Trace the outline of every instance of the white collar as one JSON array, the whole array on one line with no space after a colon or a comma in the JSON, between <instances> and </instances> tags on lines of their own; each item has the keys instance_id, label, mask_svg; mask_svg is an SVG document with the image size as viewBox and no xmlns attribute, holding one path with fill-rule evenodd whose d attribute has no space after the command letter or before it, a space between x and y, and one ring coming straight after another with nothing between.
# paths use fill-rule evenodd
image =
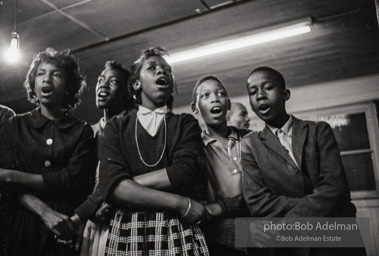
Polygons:
<instances>
[{"instance_id":1,"label":"white collar","mask_svg":"<svg viewBox=\"0 0 379 256\"><path fill-rule=\"evenodd\" d=\"M166 104L164 107L158 108L154 110L151 110L141 105L140 104L138 110L137 115L145 115L154 113L161 114L166 114L168 111Z\"/></svg>"},{"instance_id":2,"label":"white collar","mask_svg":"<svg viewBox=\"0 0 379 256\"><path fill-rule=\"evenodd\" d=\"M271 131L272 133L276 135L277 130L281 130L286 134L289 136L292 136L292 129L293 119L291 114L290 116L286 123L280 128L273 127L267 124L267 126Z\"/></svg>"},{"instance_id":3,"label":"white collar","mask_svg":"<svg viewBox=\"0 0 379 256\"><path fill-rule=\"evenodd\" d=\"M163 108L158 108L154 110L151 110L147 108L140 105L137 113L137 117L139 121L145 130L152 136L154 136L157 132L164 118L164 117L168 110L167 111L167 106L161 107Z\"/></svg>"}]
</instances>

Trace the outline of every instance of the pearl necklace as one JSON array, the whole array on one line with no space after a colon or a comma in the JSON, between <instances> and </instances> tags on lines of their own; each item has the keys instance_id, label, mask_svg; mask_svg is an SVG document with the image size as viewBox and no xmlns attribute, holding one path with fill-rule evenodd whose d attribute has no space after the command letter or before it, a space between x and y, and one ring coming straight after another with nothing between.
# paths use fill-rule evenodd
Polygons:
<instances>
[{"instance_id":1,"label":"pearl necklace","mask_svg":"<svg viewBox=\"0 0 379 256\"><path fill-rule=\"evenodd\" d=\"M164 123L165 132L164 147L162 152L158 160L155 164L147 164L144 160L141 154L139 147L137 132L138 116L137 117L135 127L135 138L137 149L139 156L140 159L143 163L144 164L149 167L155 167L160 162L163 157L166 148L167 140L167 126L165 117L165 115L163 119Z\"/></svg>"}]
</instances>

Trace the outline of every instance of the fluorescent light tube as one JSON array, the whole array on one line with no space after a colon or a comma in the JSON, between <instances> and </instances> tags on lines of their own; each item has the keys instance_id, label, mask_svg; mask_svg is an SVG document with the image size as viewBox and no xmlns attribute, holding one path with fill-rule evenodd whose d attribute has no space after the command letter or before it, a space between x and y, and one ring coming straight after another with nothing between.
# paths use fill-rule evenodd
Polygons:
<instances>
[{"instance_id":1,"label":"fluorescent light tube","mask_svg":"<svg viewBox=\"0 0 379 256\"><path fill-rule=\"evenodd\" d=\"M268 42L290 37L310 32L311 30L312 22L311 18L308 18L277 26L268 28L250 33L223 39L220 41L203 45L190 49L185 49L181 51L171 52L169 57L167 57L167 61L171 64L193 59L206 56L229 51L246 47Z\"/></svg>"}]
</instances>

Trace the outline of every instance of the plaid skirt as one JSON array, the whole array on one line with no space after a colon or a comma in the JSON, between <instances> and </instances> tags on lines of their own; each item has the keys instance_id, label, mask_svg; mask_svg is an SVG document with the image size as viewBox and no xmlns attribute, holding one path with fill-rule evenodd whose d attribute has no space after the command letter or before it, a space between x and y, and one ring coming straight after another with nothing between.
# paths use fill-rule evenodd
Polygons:
<instances>
[{"instance_id":1,"label":"plaid skirt","mask_svg":"<svg viewBox=\"0 0 379 256\"><path fill-rule=\"evenodd\" d=\"M209 255L208 250L203 233L197 225L182 224L179 220L177 216L171 213L163 212L137 212L129 213L121 211L117 211L110 224L108 237L105 251L105 255L130 256L136 256L155 255L159 256L168 255Z\"/></svg>"}]
</instances>

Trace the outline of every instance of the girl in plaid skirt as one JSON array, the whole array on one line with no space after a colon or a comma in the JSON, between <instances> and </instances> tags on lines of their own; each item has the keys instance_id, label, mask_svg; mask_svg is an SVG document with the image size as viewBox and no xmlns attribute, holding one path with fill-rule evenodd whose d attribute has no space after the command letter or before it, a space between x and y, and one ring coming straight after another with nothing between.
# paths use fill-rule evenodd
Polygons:
<instances>
[{"instance_id":1,"label":"girl in plaid skirt","mask_svg":"<svg viewBox=\"0 0 379 256\"><path fill-rule=\"evenodd\" d=\"M175 115L171 111L175 81L170 66L162 56L167 53L160 47L146 49L132 67L132 75L129 86L140 106L138 110L128 115L111 119L105 128L100 169L100 190L106 202L116 204L118 208L110 224L110 228L106 246L106 255L209 255L203 234L197 224L206 217L207 212L202 204L198 202L199 198L198 194L202 175L200 163L202 149L201 132L196 119L188 114Z\"/></svg>"}]
</instances>

